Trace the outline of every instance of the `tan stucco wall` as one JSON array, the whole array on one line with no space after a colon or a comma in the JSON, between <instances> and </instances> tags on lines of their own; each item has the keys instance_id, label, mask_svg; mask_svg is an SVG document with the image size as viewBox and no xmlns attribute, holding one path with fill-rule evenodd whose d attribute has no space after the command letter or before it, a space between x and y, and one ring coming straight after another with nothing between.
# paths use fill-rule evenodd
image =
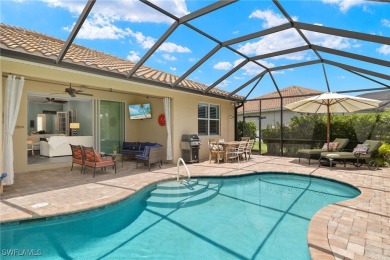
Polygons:
<instances>
[{"instance_id":1,"label":"tan stucco wall","mask_svg":"<svg viewBox=\"0 0 390 260\"><path fill-rule=\"evenodd\" d=\"M64 91L65 87L57 84L46 83L52 81L65 84L84 85L88 87L110 89L126 92L130 94L118 93L88 89L87 93L92 93L94 99L99 99L125 102L126 108L125 137L126 141L143 141L158 142L166 146L166 128L158 125L157 119L159 114L164 113L162 97L168 97L172 98L172 141L173 157L175 162L181 156L180 143L182 134L197 134L197 107L199 102L221 105L221 136L213 137L228 140L234 140L234 119L228 119L235 113L230 101L224 100L188 93L179 92L169 89L161 88L148 85L110 78L102 76L48 66L1 57L2 73L5 75L11 73L17 76L24 76L26 80L17 124L20 128L16 129L14 135L15 165L15 172L21 172L58 167L64 165L57 165L27 166L26 138L28 129L27 124L27 93L56 93ZM152 107L152 120L130 120L127 111L128 103L150 102ZM208 158L207 140L211 136L201 137L202 142L200 154L201 159ZM1 83L5 84L4 76ZM35 79L45 83L33 81Z\"/></svg>"}]
</instances>

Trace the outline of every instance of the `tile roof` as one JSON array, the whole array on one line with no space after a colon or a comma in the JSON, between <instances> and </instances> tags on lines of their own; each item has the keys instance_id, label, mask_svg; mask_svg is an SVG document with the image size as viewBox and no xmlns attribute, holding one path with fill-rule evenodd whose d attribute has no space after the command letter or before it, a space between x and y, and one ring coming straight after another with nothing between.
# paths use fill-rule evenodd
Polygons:
<instances>
[{"instance_id":1,"label":"tile roof","mask_svg":"<svg viewBox=\"0 0 390 260\"><path fill-rule=\"evenodd\" d=\"M280 89L281 94L284 98L283 99L283 106L303 99L308 98L308 96L299 96L300 95L317 95L323 93L323 92L317 90L296 86L291 86L284 89ZM254 98L255 99L265 99L261 101L261 111L274 110L280 110L280 104L279 93L277 91ZM244 102L245 112L246 113L260 112L259 100L253 100L251 101ZM242 107L238 109L238 114L242 114L243 109ZM289 97L287 96L297 96L299 97ZM275 99L267 99L268 98L277 98Z\"/></svg>"},{"instance_id":2,"label":"tile roof","mask_svg":"<svg viewBox=\"0 0 390 260\"><path fill-rule=\"evenodd\" d=\"M6 49L52 59L56 60L65 42L65 41L40 33L4 24L0 24L0 45L1 49ZM101 52L84 47L73 43L69 48L63 60L65 62L103 70L125 75L134 67L135 63L128 60L123 59ZM141 66L132 77L139 79L144 79L164 84L173 84L179 77L145 66ZM209 86L186 79L185 79L178 84L177 88L190 89L201 92ZM226 97L230 93L217 88L213 88L210 92L215 95ZM243 99L244 98L234 94L233 98Z\"/></svg>"}]
</instances>

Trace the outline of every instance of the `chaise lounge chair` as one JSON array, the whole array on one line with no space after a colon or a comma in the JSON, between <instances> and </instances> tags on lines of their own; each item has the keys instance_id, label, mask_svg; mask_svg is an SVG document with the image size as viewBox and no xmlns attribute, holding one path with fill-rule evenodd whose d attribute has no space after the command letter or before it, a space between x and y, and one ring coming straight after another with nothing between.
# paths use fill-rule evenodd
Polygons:
<instances>
[{"instance_id":1,"label":"chaise lounge chair","mask_svg":"<svg viewBox=\"0 0 390 260\"><path fill-rule=\"evenodd\" d=\"M322 153L327 151L327 144L325 143L322 149L302 149L298 150L299 159L299 163L300 161L301 155L308 155L309 164L310 166L310 160L312 156L320 156L321 154ZM331 151L340 152L346 147L349 142L349 139L339 138L337 138L331 143L332 145ZM333 150L333 144L335 144L337 143L337 147L336 145L334 145L335 147Z\"/></svg>"},{"instance_id":2,"label":"chaise lounge chair","mask_svg":"<svg viewBox=\"0 0 390 260\"><path fill-rule=\"evenodd\" d=\"M358 144L352 152L322 152L319 160L319 164L321 167L321 159L325 159L329 160L329 165L332 166L332 160L342 160L344 164L344 168L346 165L346 161L351 160L354 166L358 169L362 164L362 160L367 161L369 168L373 170L377 168L374 160L370 160L373 156L378 150L381 145L381 141L377 140L367 140L362 144Z\"/></svg>"}]
</instances>

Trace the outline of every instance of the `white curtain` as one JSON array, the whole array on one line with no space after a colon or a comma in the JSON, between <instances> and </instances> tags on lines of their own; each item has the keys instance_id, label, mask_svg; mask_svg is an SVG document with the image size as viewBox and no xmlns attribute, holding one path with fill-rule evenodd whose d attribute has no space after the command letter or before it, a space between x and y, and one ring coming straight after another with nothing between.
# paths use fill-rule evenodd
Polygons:
<instances>
[{"instance_id":1,"label":"white curtain","mask_svg":"<svg viewBox=\"0 0 390 260\"><path fill-rule=\"evenodd\" d=\"M169 98L164 98L163 100L165 117L166 121L167 137L167 148L166 159L168 160L172 160L172 149L171 130L171 99Z\"/></svg>"},{"instance_id":2,"label":"white curtain","mask_svg":"<svg viewBox=\"0 0 390 260\"><path fill-rule=\"evenodd\" d=\"M7 173L7 177L3 181L5 185L10 185L14 183L14 169L13 164L14 160L13 143L13 135L15 128L21 100L24 84L24 78L17 79L16 76L8 75L6 83L5 95L4 114L3 144L3 154L2 158L3 162L3 167L2 172ZM25 150L22 152L26 152Z\"/></svg>"}]
</instances>

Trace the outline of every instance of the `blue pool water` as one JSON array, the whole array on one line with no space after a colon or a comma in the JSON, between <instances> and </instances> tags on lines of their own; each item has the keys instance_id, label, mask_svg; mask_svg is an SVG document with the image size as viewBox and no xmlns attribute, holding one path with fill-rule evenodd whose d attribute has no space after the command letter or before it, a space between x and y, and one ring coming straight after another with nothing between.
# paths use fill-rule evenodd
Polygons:
<instances>
[{"instance_id":1,"label":"blue pool water","mask_svg":"<svg viewBox=\"0 0 390 260\"><path fill-rule=\"evenodd\" d=\"M356 197L361 193L351 186L319 178L298 175L276 174L257 174L243 177L227 178L206 178L193 181L187 185L178 185L174 182L165 182L145 189L125 201L97 210L42 220L7 224L1 225L1 251L2 257L13 255L29 255L35 259L38 254L40 258L57 259L234 259L310 259L307 243L307 232L309 221L318 210L326 205Z\"/></svg>"}]
</instances>

